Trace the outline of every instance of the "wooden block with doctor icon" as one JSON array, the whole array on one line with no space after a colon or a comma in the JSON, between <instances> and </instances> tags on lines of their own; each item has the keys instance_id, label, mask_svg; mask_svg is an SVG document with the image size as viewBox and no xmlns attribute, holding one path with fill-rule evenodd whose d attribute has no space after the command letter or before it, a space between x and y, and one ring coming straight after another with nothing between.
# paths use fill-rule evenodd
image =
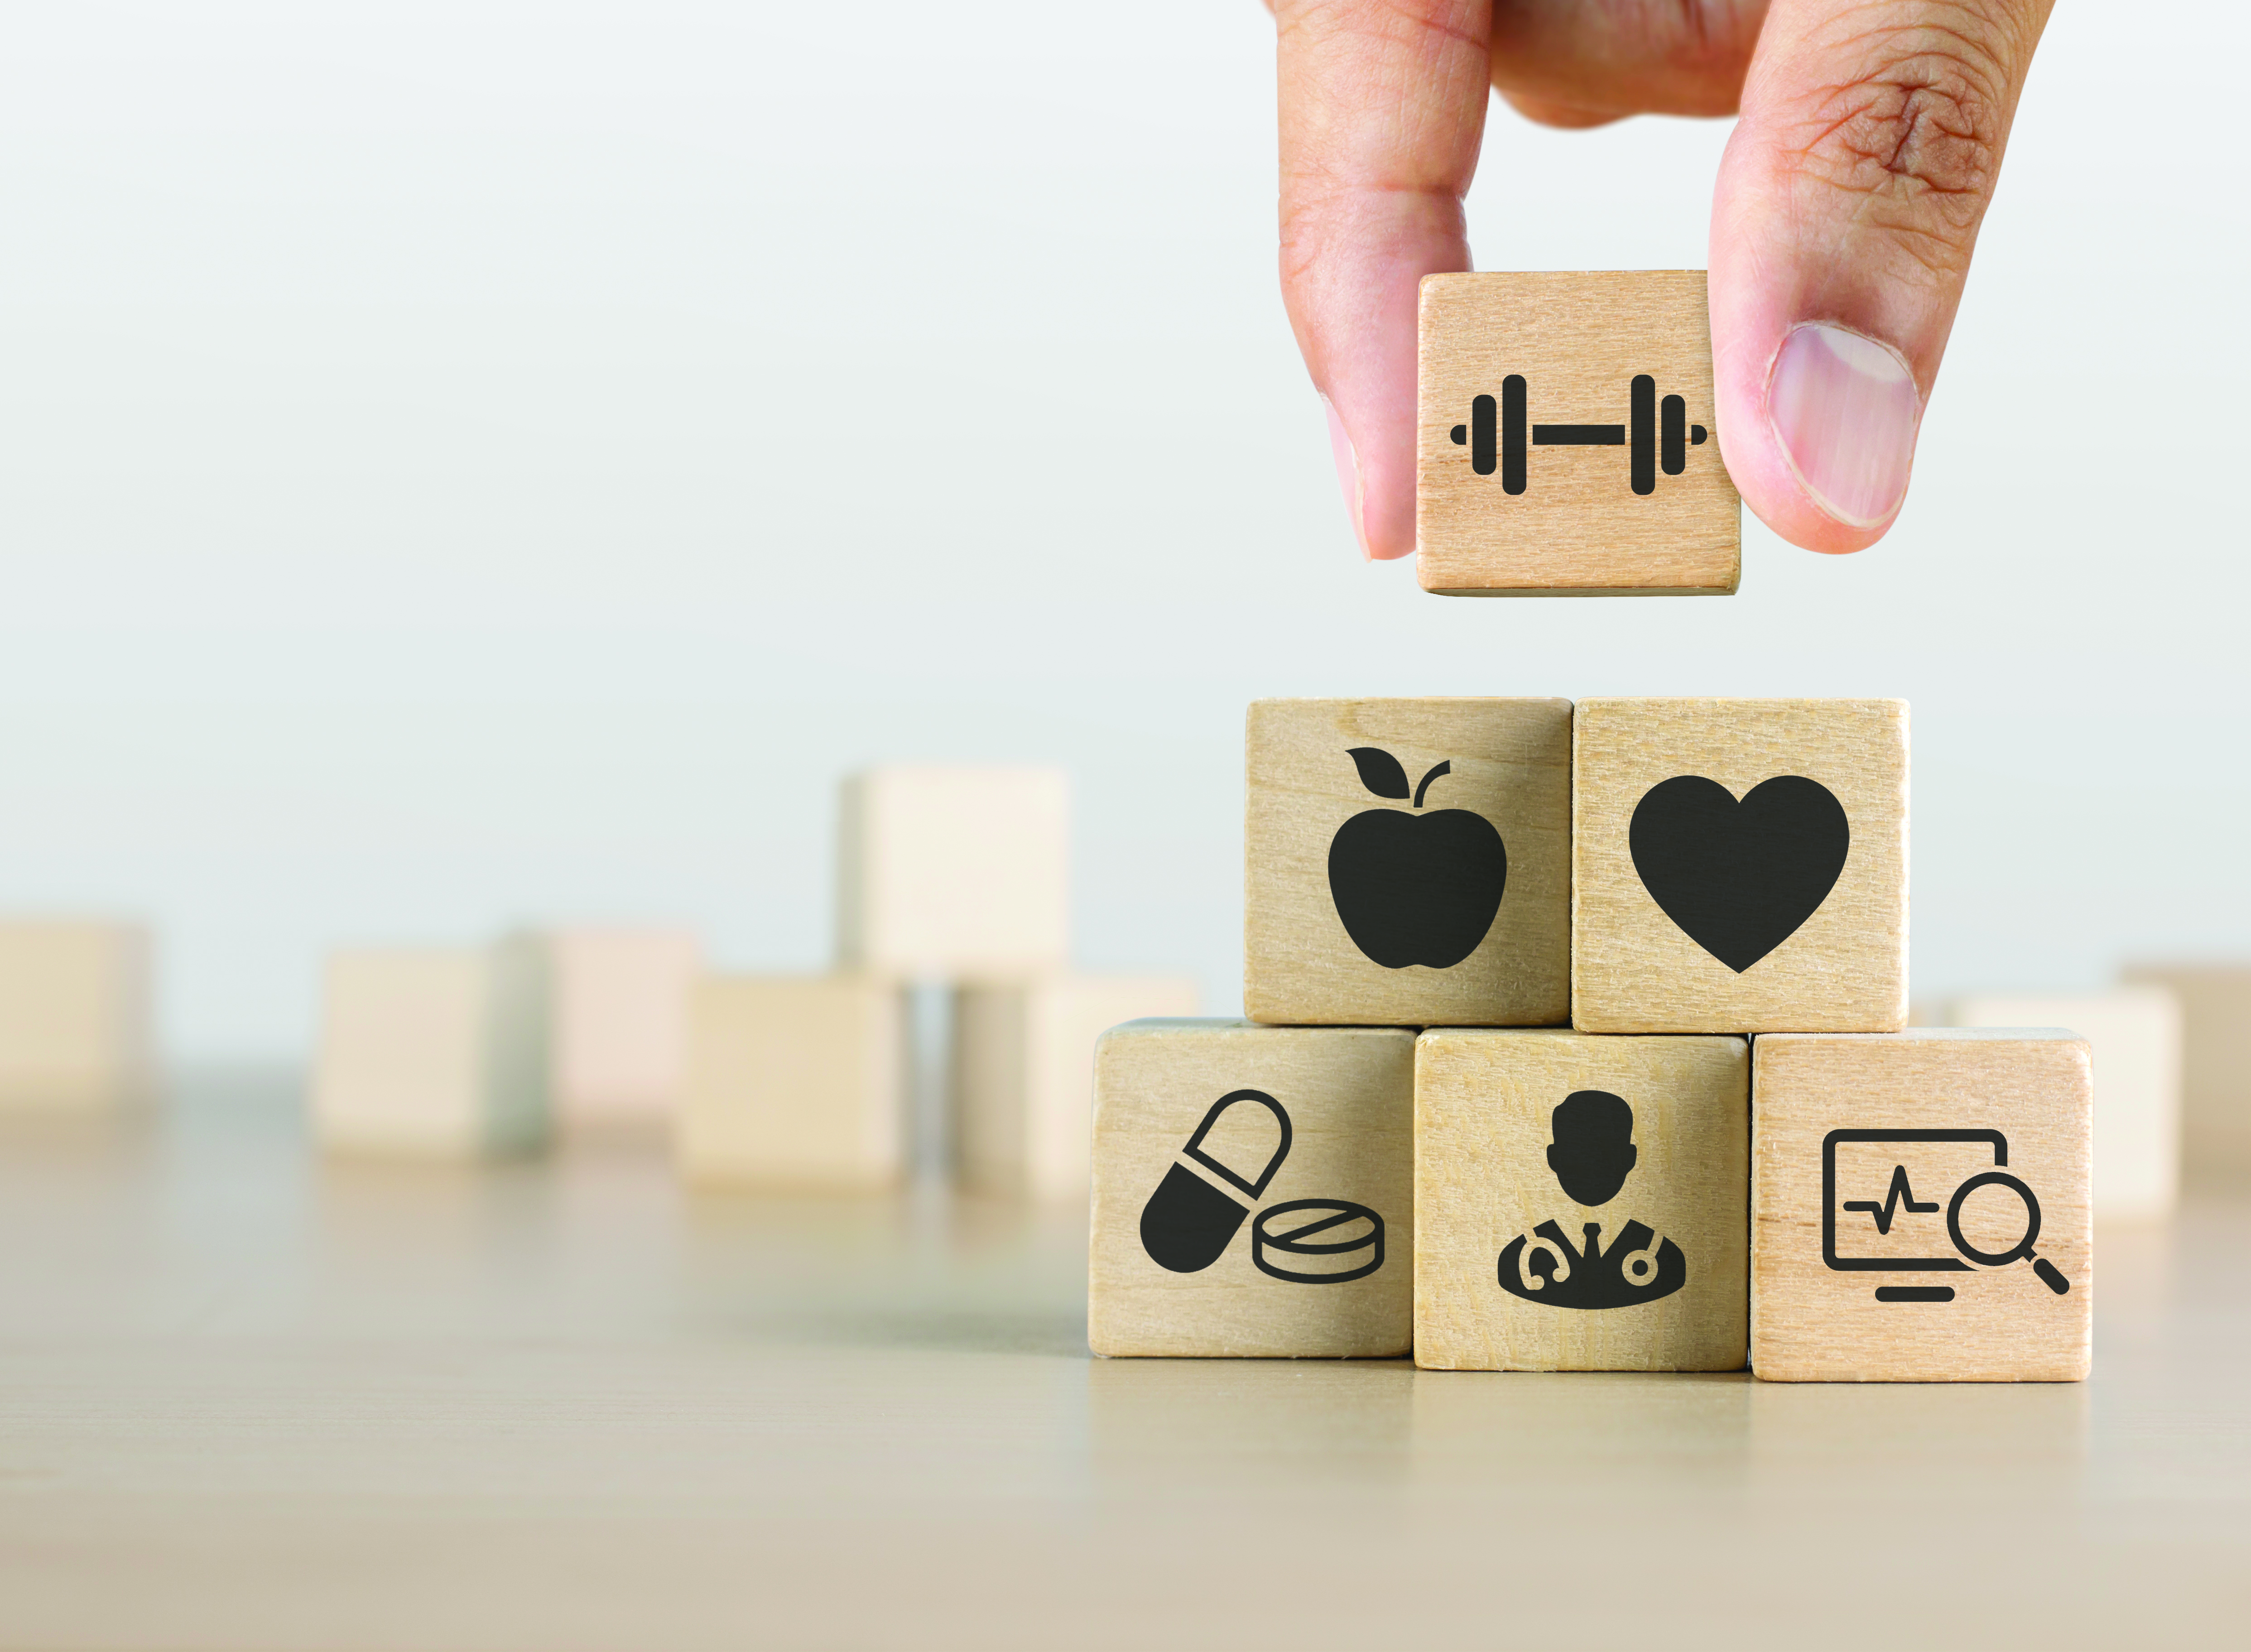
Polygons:
<instances>
[{"instance_id":1,"label":"wooden block with doctor icon","mask_svg":"<svg viewBox=\"0 0 2251 1652\"><path fill-rule=\"evenodd\" d=\"M1570 702L1562 699L1418 698L1258 701L1249 708L1246 730L1244 1011L1252 1020L1273 1024L1526 1026L1563 1023L1569 1014Z\"/></svg>"},{"instance_id":2,"label":"wooden block with doctor icon","mask_svg":"<svg viewBox=\"0 0 2251 1652\"><path fill-rule=\"evenodd\" d=\"M1605 1037L1544 1030L1445 1030L1423 1033L1416 1053L1416 1360L1427 1369L1530 1371L1728 1371L1746 1363L1749 1045L1741 1037Z\"/></svg>"},{"instance_id":3,"label":"wooden block with doctor icon","mask_svg":"<svg viewBox=\"0 0 2251 1652\"><path fill-rule=\"evenodd\" d=\"M1101 1356L1399 1357L1411 1346L1415 1232L1412 1144L1415 1033L1396 1027L1272 1027L1231 1020L1156 1020L1131 1022L1105 1033L1096 1049L1089 1327L1091 1351Z\"/></svg>"}]
</instances>

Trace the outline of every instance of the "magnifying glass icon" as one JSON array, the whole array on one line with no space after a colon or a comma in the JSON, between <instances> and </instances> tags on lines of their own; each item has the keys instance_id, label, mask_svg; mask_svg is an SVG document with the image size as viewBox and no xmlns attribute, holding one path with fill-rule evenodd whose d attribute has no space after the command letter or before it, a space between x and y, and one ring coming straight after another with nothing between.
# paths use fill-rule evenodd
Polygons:
<instances>
[{"instance_id":1,"label":"magnifying glass icon","mask_svg":"<svg viewBox=\"0 0 2251 1652\"><path fill-rule=\"evenodd\" d=\"M2033 1248L2040 1230L2041 1214L2038 1200L2026 1183L1998 1169L1970 1177L1956 1191L1946 1212L1950 1237L1958 1251L1971 1261L1987 1267L2000 1267L2019 1260L2031 1261L2035 1274L2057 1295L2067 1294L2071 1282L2049 1261L2038 1256ZM1971 1246L1964 1236L1960 1217L1965 1199L1972 1192L1985 1185L2001 1185L2013 1190L2024 1202L2026 1221L2023 1236L2018 1243L1998 1253L1986 1253Z\"/></svg>"}]
</instances>

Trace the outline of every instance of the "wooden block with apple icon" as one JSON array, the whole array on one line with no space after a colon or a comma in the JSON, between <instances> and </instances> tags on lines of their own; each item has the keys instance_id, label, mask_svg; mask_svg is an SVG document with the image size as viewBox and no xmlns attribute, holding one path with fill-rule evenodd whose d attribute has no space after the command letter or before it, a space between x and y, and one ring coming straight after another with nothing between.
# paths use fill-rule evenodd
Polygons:
<instances>
[{"instance_id":1,"label":"wooden block with apple icon","mask_svg":"<svg viewBox=\"0 0 2251 1652\"><path fill-rule=\"evenodd\" d=\"M1414 1033L1394 1027L1274 1027L1233 1020L1142 1020L1110 1029L1096 1047L1088 1340L1098 1356L1396 1358L1410 1349L1415 1234L1412 1162Z\"/></svg>"},{"instance_id":2,"label":"wooden block with apple icon","mask_svg":"<svg viewBox=\"0 0 2251 1652\"><path fill-rule=\"evenodd\" d=\"M1580 1032L1615 1033L1897 1031L1907 1020L1908 708L1897 700L1596 699L1580 702L1574 715L1572 1020Z\"/></svg>"},{"instance_id":3,"label":"wooden block with apple icon","mask_svg":"<svg viewBox=\"0 0 2251 1652\"><path fill-rule=\"evenodd\" d=\"M1418 698L1259 701L1249 708L1246 741L1245 1009L1252 1020L1282 1024L1524 1026L1562 1023L1569 1014L1570 702L1562 699Z\"/></svg>"}]
</instances>

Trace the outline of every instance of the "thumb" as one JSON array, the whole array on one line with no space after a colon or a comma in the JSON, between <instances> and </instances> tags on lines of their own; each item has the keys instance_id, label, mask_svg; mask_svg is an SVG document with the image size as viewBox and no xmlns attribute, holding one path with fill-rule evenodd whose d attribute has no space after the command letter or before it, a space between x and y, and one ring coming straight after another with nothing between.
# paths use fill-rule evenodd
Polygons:
<instances>
[{"instance_id":1,"label":"thumb","mask_svg":"<svg viewBox=\"0 0 2251 1652\"><path fill-rule=\"evenodd\" d=\"M1748 505L1783 537L1818 551L1856 551L1883 536L1906 497L1918 427L1948 340L2022 86L2053 0L1773 0L1742 93L1742 114L1720 170L1712 223L1710 290L1719 433L1726 466Z\"/></svg>"}]
</instances>

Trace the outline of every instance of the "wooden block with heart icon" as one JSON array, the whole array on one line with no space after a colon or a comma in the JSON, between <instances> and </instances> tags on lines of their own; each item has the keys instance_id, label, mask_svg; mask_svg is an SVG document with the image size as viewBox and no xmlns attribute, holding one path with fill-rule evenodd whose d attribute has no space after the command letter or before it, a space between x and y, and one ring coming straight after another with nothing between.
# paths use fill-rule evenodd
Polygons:
<instances>
[{"instance_id":1,"label":"wooden block with heart icon","mask_svg":"<svg viewBox=\"0 0 2251 1652\"><path fill-rule=\"evenodd\" d=\"M1555 1029L1426 1031L1417 1041L1416 1092L1416 1363L1430 1369L1719 1371L1741 1369L1746 1356L1749 1044L1740 1036L1604 1037Z\"/></svg>"},{"instance_id":2,"label":"wooden block with heart icon","mask_svg":"<svg viewBox=\"0 0 2251 1652\"><path fill-rule=\"evenodd\" d=\"M1897 700L1596 699L1578 702L1574 718L1572 1020L1579 1031L1611 1033L1896 1031L1907 1022L1908 713Z\"/></svg>"},{"instance_id":3,"label":"wooden block with heart icon","mask_svg":"<svg viewBox=\"0 0 2251 1652\"><path fill-rule=\"evenodd\" d=\"M1415 1234L1412 1143L1415 1033L1397 1027L1268 1027L1236 1020L1143 1020L1110 1029L1097 1045L1088 1317L1090 1346L1098 1356L1396 1357L1411 1344Z\"/></svg>"},{"instance_id":4,"label":"wooden block with heart icon","mask_svg":"<svg viewBox=\"0 0 2251 1652\"><path fill-rule=\"evenodd\" d=\"M1244 1009L1254 1021L1285 1024L1527 1026L1562 1023L1569 1018L1569 925L1570 702L1562 699L1422 698L1259 701L1249 708L1246 743Z\"/></svg>"}]
</instances>

